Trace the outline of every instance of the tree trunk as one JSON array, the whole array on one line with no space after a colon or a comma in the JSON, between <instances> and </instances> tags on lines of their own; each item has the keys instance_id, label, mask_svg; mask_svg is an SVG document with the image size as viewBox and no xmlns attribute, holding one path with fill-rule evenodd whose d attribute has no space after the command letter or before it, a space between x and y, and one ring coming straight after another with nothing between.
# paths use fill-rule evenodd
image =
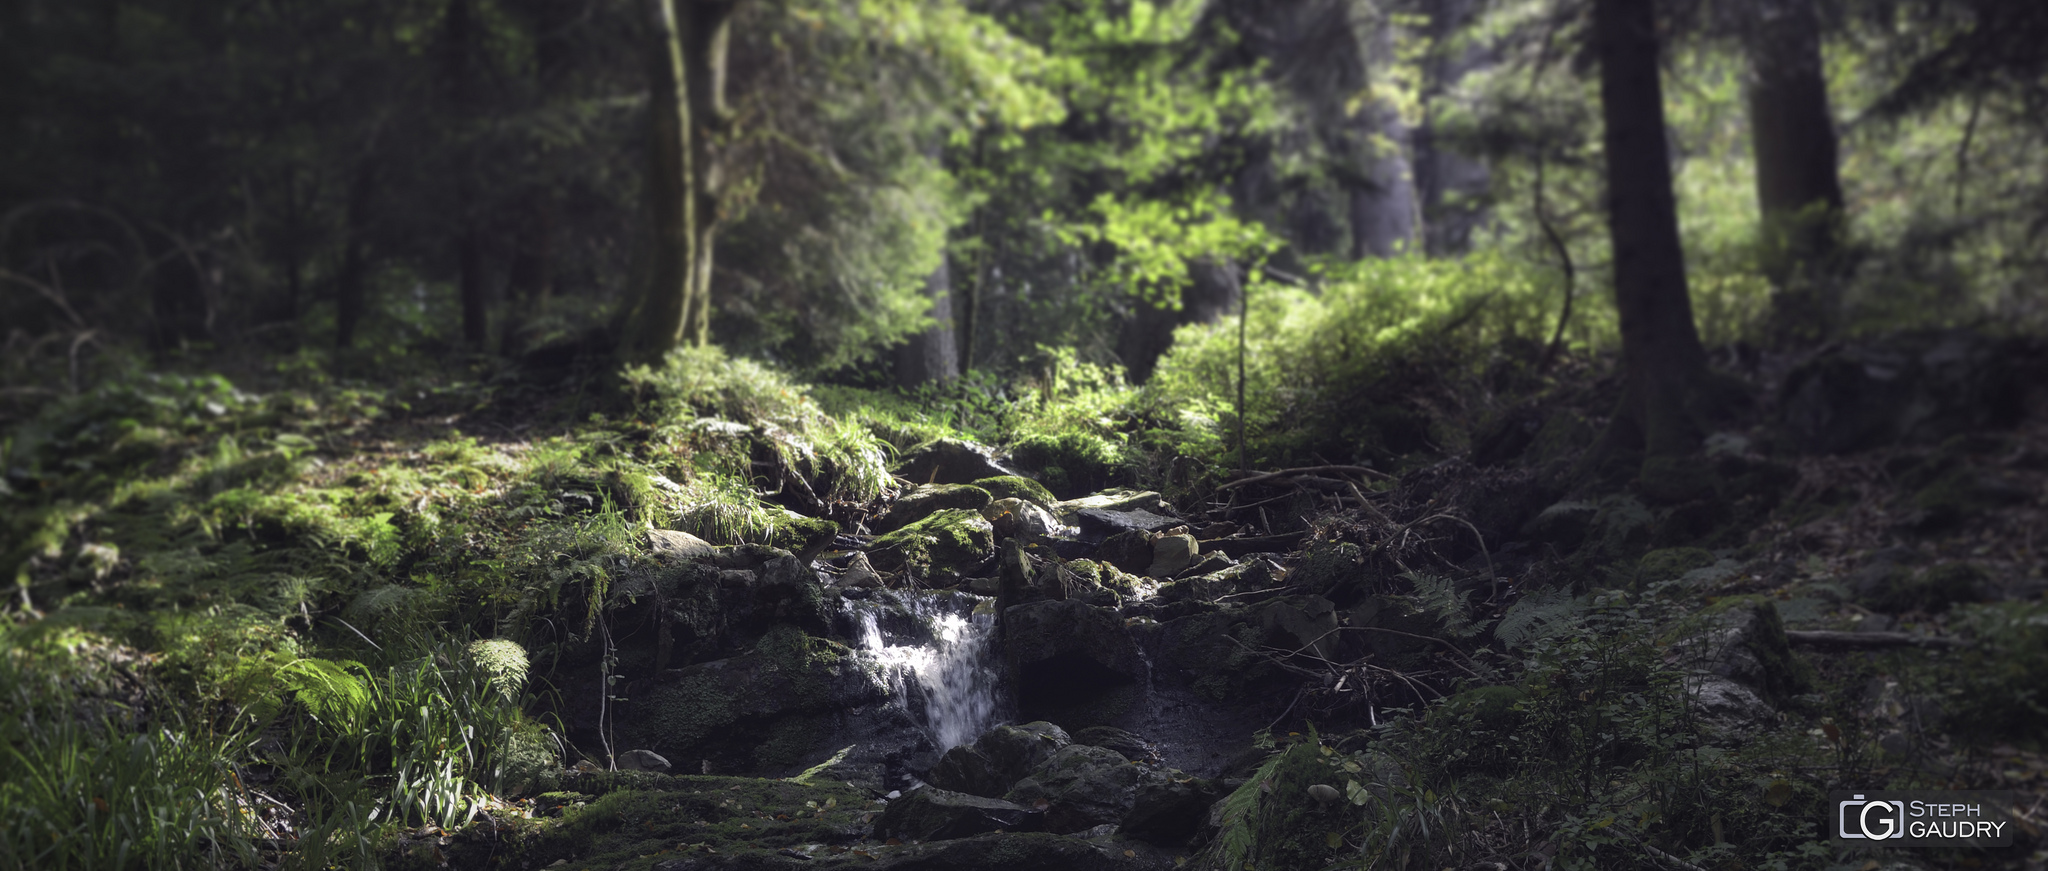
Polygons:
<instances>
[{"instance_id":1,"label":"tree trunk","mask_svg":"<svg viewBox=\"0 0 2048 871\"><path fill-rule=\"evenodd\" d=\"M952 380L960 374L960 367L952 302L952 282L948 264L943 260L928 278L926 288L932 302L931 315L936 322L932 327L914 335L896 350L894 372L897 385L908 388L928 383L939 383Z\"/></svg>"},{"instance_id":2,"label":"tree trunk","mask_svg":"<svg viewBox=\"0 0 2048 871\"><path fill-rule=\"evenodd\" d=\"M711 164L710 137L724 122L723 92L727 35L735 0L650 0L653 14L651 65L652 163L649 180L655 237L649 281L629 315L624 334L624 357L650 363L685 341L701 345L708 342L713 239L718 208L716 175Z\"/></svg>"},{"instance_id":3,"label":"tree trunk","mask_svg":"<svg viewBox=\"0 0 2048 871\"><path fill-rule=\"evenodd\" d=\"M1752 76L1747 88L1762 236L1762 267L1777 289L1773 302L1773 328L1779 339L1811 339L1830 333L1835 309L1831 285L1843 200L1837 165L1837 144L1826 89L1817 18L1811 0L1754 0L1757 26L1747 40Z\"/></svg>"},{"instance_id":4,"label":"tree trunk","mask_svg":"<svg viewBox=\"0 0 2048 871\"><path fill-rule=\"evenodd\" d=\"M345 218L345 242L343 261L336 280L336 348L344 351L352 347L356 330L365 311L365 284L369 215L375 182L375 172L372 164L366 159L357 169L350 185Z\"/></svg>"},{"instance_id":5,"label":"tree trunk","mask_svg":"<svg viewBox=\"0 0 2048 871\"><path fill-rule=\"evenodd\" d=\"M1353 259L1393 257L1412 246L1416 238L1418 210L1414 177L1409 158L1413 133L1395 106L1384 100L1367 101L1350 119L1351 134L1360 159L1356 176L1348 186ZM1377 11L1360 51L1361 62L1378 68L1364 71L1364 80L1371 81L1375 72L1390 68L1395 46L1394 27L1386 9Z\"/></svg>"},{"instance_id":6,"label":"tree trunk","mask_svg":"<svg viewBox=\"0 0 2048 871\"><path fill-rule=\"evenodd\" d=\"M1471 233L1487 216L1486 195L1490 189L1490 168L1480 160L1440 146L1436 121L1442 114L1440 107L1455 99L1451 95L1466 75L1493 65L1497 60L1491 53L1473 44L1454 48L1457 35L1469 26L1480 10L1478 0L1432 0L1428 3L1429 37L1434 47L1424 63L1423 118L1411 137L1416 189L1424 228L1424 246L1432 256L1455 256L1469 251Z\"/></svg>"},{"instance_id":7,"label":"tree trunk","mask_svg":"<svg viewBox=\"0 0 2048 871\"><path fill-rule=\"evenodd\" d=\"M444 39L444 75L450 117L456 119L456 193L455 217L459 224L454 241L458 273L458 289L461 305L463 343L472 351L488 350L488 313L475 178L477 159L472 119L477 113L476 98L480 48L473 0L452 0L447 11Z\"/></svg>"},{"instance_id":8,"label":"tree trunk","mask_svg":"<svg viewBox=\"0 0 2048 871\"><path fill-rule=\"evenodd\" d=\"M1609 447L1642 447L1648 459L1681 455L1696 449L1700 435L1697 396L1705 387L1706 357L1693 321L1677 223L1661 93L1653 4L1647 0L1594 0L1594 33L1599 61L1615 292L1623 344L1624 394L1606 438Z\"/></svg>"},{"instance_id":9,"label":"tree trunk","mask_svg":"<svg viewBox=\"0 0 2048 871\"><path fill-rule=\"evenodd\" d=\"M1233 264L1202 259L1190 264L1190 284L1181 294L1180 307L1173 310L1143 302L1125 326L1118 350L1133 383L1142 383L1152 374L1160 357L1171 348L1174 330L1185 324L1217 322L1237 309L1242 293Z\"/></svg>"}]
</instances>

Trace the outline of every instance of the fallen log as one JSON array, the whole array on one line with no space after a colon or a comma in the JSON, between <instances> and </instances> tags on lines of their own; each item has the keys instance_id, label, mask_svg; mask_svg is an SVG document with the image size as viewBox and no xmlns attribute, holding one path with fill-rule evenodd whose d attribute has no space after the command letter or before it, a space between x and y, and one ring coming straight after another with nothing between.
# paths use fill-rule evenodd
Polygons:
<instances>
[{"instance_id":1,"label":"fallen log","mask_svg":"<svg viewBox=\"0 0 2048 871\"><path fill-rule=\"evenodd\" d=\"M1949 637L1918 635L1895 632L1852 632L1821 630L1786 630L1785 635L1790 643L1814 646L1859 649L1874 649L1907 646L1959 648L1972 646L1970 642Z\"/></svg>"}]
</instances>

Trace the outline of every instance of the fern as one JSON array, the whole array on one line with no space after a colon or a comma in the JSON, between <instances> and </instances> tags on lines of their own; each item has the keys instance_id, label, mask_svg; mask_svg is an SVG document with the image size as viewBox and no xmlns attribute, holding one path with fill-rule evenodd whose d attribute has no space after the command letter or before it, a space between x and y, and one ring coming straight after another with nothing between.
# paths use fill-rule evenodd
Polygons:
<instances>
[{"instance_id":1,"label":"fern","mask_svg":"<svg viewBox=\"0 0 2048 871\"><path fill-rule=\"evenodd\" d=\"M277 680L284 688L294 693L316 719L331 724L343 732L353 731L369 710L372 699L365 666L355 661L337 661L315 658L301 658L278 669Z\"/></svg>"},{"instance_id":2,"label":"fern","mask_svg":"<svg viewBox=\"0 0 2048 871\"><path fill-rule=\"evenodd\" d=\"M1448 578L1416 572L1407 572L1402 575L1413 583L1413 590L1408 599L1414 613L1433 616L1440 620L1446 633L1455 638L1468 638L1484 630L1490 621L1474 621L1470 618L1466 598L1457 588L1456 582Z\"/></svg>"},{"instance_id":3,"label":"fern","mask_svg":"<svg viewBox=\"0 0 2048 871\"><path fill-rule=\"evenodd\" d=\"M1526 595L1509 608L1495 628L1495 635L1507 648L1515 648L1535 640L1561 633L1579 625L1586 612L1587 601L1573 598L1565 589L1541 589Z\"/></svg>"}]
</instances>

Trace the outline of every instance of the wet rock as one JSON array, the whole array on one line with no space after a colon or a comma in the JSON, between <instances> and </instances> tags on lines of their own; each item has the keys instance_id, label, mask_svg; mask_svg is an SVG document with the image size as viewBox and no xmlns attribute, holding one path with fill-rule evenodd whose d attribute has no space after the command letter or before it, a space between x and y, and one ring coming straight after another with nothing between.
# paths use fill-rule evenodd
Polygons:
<instances>
[{"instance_id":1,"label":"wet rock","mask_svg":"<svg viewBox=\"0 0 2048 871\"><path fill-rule=\"evenodd\" d=\"M1017 473L997 462L991 450L983 446L959 440L942 439L912 450L896 472L901 477L917 483L968 484L977 480L995 477L1017 477Z\"/></svg>"},{"instance_id":2,"label":"wet rock","mask_svg":"<svg viewBox=\"0 0 2048 871\"><path fill-rule=\"evenodd\" d=\"M1129 679L1141 678L1145 672L1142 657L1120 620L1111 612L1072 600L1051 600L1013 606L1005 612L1006 643L1010 653L1021 666L1057 660L1083 660Z\"/></svg>"},{"instance_id":3,"label":"wet rock","mask_svg":"<svg viewBox=\"0 0 2048 871\"><path fill-rule=\"evenodd\" d=\"M1190 568L1199 553L1199 545L1191 534L1162 535L1152 541L1152 559L1144 574L1156 578L1171 578Z\"/></svg>"},{"instance_id":4,"label":"wet rock","mask_svg":"<svg viewBox=\"0 0 2048 871\"><path fill-rule=\"evenodd\" d=\"M1047 510L1032 502L1017 498L996 499L982 510L983 517L989 521L998 536L1009 538L1013 537L1038 538L1050 535L1058 528L1057 522Z\"/></svg>"},{"instance_id":5,"label":"wet rock","mask_svg":"<svg viewBox=\"0 0 2048 871\"><path fill-rule=\"evenodd\" d=\"M1045 815L1047 830L1059 833L1079 832L1102 824L1118 822L1134 804L1142 770L1114 751L1087 745L1074 744L1060 749L1005 795L1008 800L1031 807L1046 802Z\"/></svg>"},{"instance_id":6,"label":"wet rock","mask_svg":"<svg viewBox=\"0 0 2048 871\"><path fill-rule=\"evenodd\" d=\"M887 512L875 521L873 527L878 533L896 530L946 509L970 509L978 512L992 501L990 493L978 487L962 484L925 484L917 486L894 502Z\"/></svg>"},{"instance_id":7,"label":"wet rock","mask_svg":"<svg viewBox=\"0 0 2048 871\"><path fill-rule=\"evenodd\" d=\"M689 533L674 530L654 529L649 531L650 544L655 556L669 562L691 561L712 555L716 549L713 545Z\"/></svg>"},{"instance_id":8,"label":"wet rock","mask_svg":"<svg viewBox=\"0 0 2048 871\"><path fill-rule=\"evenodd\" d=\"M1112 726L1094 726L1078 731L1074 736L1075 742L1112 750L1118 753L1128 760L1136 762L1156 760L1158 755L1152 744L1136 734Z\"/></svg>"},{"instance_id":9,"label":"wet rock","mask_svg":"<svg viewBox=\"0 0 2048 871\"><path fill-rule=\"evenodd\" d=\"M1000 799L983 797L931 787L927 787L909 793L891 802L875 822L875 831L880 836L919 841L955 839L998 830L1031 830L1040 826L1044 816L1031 808Z\"/></svg>"},{"instance_id":10,"label":"wet rock","mask_svg":"<svg viewBox=\"0 0 2048 871\"><path fill-rule=\"evenodd\" d=\"M994 552L995 538L993 526L976 511L965 509L944 509L874 540L867 551L875 568L892 571L908 568L921 574L962 571L985 562Z\"/></svg>"},{"instance_id":11,"label":"wet rock","mask_svg":"<svg viewBox=\"0 0 2048 871\"><path fill-rule=\"evenodd\" d=\"M884 586L880 576L873 568L865 553L857 552L852 555L845 570L838 576L837 587L876 589Z\"/></svg>"},{"instance_id":12,"label":"wet rock","mask_svg":"<svg viewBox=\"0 0 2048 871\"><path fill-rule=\"evenodd\" d=\"M1042 720L1018 725L1003 725L990 729L977 739L974 747L990 762L992 769L1005 783L1005 790L1052 756L1058 750L1072 743L1070 736L1057 725Z\"/></svg>"},{"instance_id":13,"label":"wet rock","mask_svg":"<svg viewBox=\"0 0 2048 871\"><path fill-rule=\"evenodd\" d=\"M1050 511L1058 502L1051 492L1037 482L1023 476L999 476L990 478L976 479L972 484L987 491L997 500L1013 498L1024 500Z\"/></svg>"},{"instance_id":14,"label":"wet rock","mask_svg":"<svg viewBox=\"0 0 2048 871\"><path fill-rule=\"evenodd\" d=\"M2021 413L2016 368L2008 363L2004 343L1976 333L1958 330L1902 334L1828 349L1790 372L1781 391L1781 423L1794 448L1814 453L1844 453L1897 442L1934 443L1955 434L2011 425Z\"/></svg>"},{"instance_id":15,"label":"wet rock","mask_svg":"<svg viewBox=\"0 0 2048 871\"><path fill-rule=\"evenodd\" d=\"M927 778L932 785L950 791L988 798L999 798L1010 789L1013 781L1002 776L988 755L975 746L964 745L951 748L942 755L939 762L930 772Z\"/></svg>"}]
</instances>

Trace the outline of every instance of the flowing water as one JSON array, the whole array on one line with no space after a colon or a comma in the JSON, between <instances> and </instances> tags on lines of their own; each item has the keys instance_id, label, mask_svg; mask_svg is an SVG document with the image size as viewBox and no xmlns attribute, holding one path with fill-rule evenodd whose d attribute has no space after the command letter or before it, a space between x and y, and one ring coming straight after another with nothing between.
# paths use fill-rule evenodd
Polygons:
<instances>
[{"instance_id":1,"label":"flowing water","mask_svg":"<svg viewBox=\"0 0 2048 871\"><path fill-rule=\"evenodd\" d=\"M858 622L860 647L883 665L892 687L892 695L913 712L919 712L941 751L970 742L993 723L997 707L997 678L992 641L994 626L992 615L972 613L980 598L955 594L932 596L905 596L900 599L901 614L906 611L912 626L897 626L905 631L893 633L884 629L884 609L895 603L847 602Z\"/></svg>"}]
</instances>

